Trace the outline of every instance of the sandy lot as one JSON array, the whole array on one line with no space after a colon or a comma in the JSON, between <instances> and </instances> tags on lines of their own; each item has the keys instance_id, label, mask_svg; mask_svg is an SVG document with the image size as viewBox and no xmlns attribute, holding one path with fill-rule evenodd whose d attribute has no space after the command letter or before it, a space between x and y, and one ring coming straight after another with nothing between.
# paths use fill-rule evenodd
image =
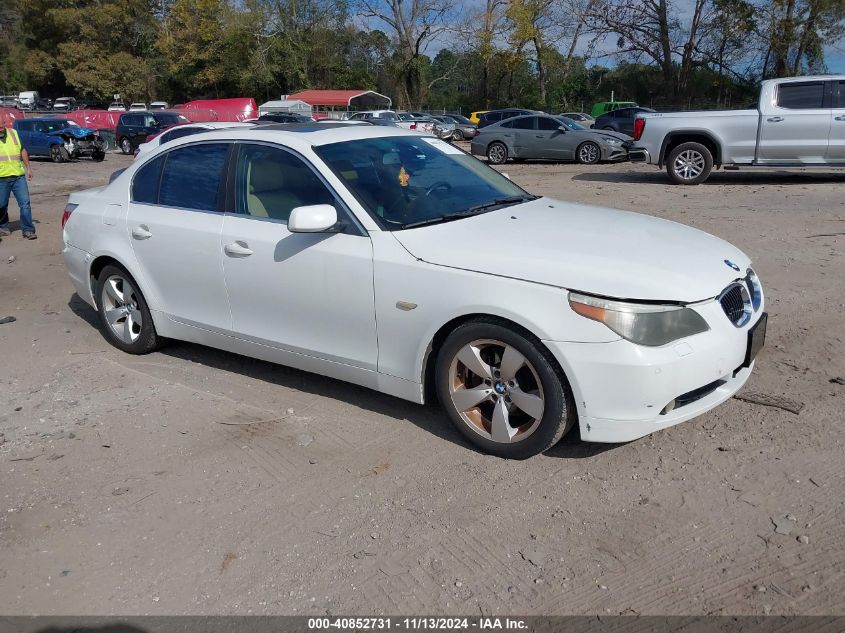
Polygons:
<instances>
[{"instance_id":1,"label":"sandy lot","mask_svg":"<svg viewBox=\"0 0 845 633\"><path fill-rule=\"evenodd\" d=\"M733 399L708 415L624 446L583 444L575 432L547 454L521 463L481 455L467 446L436 407L421 407L328 379L190 344L174 343L149 357L130 357L109 346L96 329L94 312L74 295L61 258L60 218L68 191L102 184L130 159L111 154L103 164L36 162L32 193L40 240L25 243L18 232L0 242L0 314L18 318L0 331L0 614L588 614L845 614L845 387L829 381L845 374L845 203L842 173L719 172L704 186L683 188L669 185L663 173L646 166L509 165L503 170L533 193L644 212L693 225L729 240L751 255L768 295L769 339L746 389L804 404L799 414Z\"/></svg>"}]
</instances>

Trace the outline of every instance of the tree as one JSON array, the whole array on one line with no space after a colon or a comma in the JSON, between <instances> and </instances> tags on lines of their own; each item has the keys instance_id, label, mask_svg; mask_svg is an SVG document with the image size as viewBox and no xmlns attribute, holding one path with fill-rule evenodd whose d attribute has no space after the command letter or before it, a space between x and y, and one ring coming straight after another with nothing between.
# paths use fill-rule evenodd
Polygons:
<instances>
[{"instance_id":1,"label":"tree","mask_svg":"<svg viewBox=\"0 0 845 633\"><path fill-rule=\"evenodd\" d=\"M755 7L765 18L761 21L764 30L760 34L766 45L766 55L762 65L762 76L780 77L800 74L804 72L821 72L825 71L824 56L825 44L834 44L841 40L845 31L845 0L772 0L768 2L761 2Z\"/></svg>"},{"instance_id":2,"label":"tree","mask_svg":"<svg viewBox=\"0 0 845 633\"><path fill-rule=\"evenodd\" d=\"M428 62L425 52L430 45L449 29L452 22L458 20L455 0L365 0L361 0L361 16L383 23L389 27L389 31L394 41L400 103L410 109L419 108L424 101L427 88L425 84L425 72Z\"/></svg>"}]
</instances>

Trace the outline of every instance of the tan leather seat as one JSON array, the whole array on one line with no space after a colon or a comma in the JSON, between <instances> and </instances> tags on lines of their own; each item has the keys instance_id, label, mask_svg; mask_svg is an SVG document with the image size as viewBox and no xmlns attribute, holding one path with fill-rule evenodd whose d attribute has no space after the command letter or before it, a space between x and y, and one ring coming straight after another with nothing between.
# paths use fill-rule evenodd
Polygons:
<instances>
[{"instance_id":1,"label":"tan leather seat","mask_svg":"<svg viewBox=\"0 0 845 633\"><path fill-rule=\"evenodd\" d=\"M293 184L296 180L287 173L287 166L270 160L258 160L253 162L248 166L247 177L248 183L247 210L250 216L267 217L287 222L293 208L302 205L301 199L290 190L290 185L286 186L286 182Z\"/></svg>"}]
</instances>

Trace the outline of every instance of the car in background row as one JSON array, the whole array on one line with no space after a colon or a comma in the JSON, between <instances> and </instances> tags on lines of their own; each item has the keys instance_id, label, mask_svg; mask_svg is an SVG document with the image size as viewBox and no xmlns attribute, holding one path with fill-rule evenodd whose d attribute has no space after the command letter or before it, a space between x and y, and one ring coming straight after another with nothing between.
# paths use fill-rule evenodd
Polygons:
<instances>
[{"instance_id":1,"label":"car in background row","mask_svg":"<svg viewBox=\"0 0 845 633\"><path fill-rule=\"evenodd\" d=\"M106 111L115 112L124 112L128 110L128 105L122 102L115 101L110 103Z\"/></svg>"},{"instance_id":2,"label":"car in background row","mask_svg":"<svg viewBox=\"0 0 845 633\"><path fill-rule=\"evenodd\" d=\"M136 160L140 156L172 140L212 130L233 127L252 127L262 120L257 121L243 122L213 122L189 123L173 126L167 129L162 132L150 135L145 142L140 144L135 151L135 156Z\"/></svg>"},{"instance_id":3,"label":"car in background row","mask_svg":"<svg viewBox=\"0 0 845 633\"><path fill-rule=\"evenodd\" d=\"M172 339L194 342L335 378L421 404L431 402L435 393L458 431L479 449L505 458L526 458L548 450L578 423L582 441L627 442L697 417L732 397L747 382L765 338L767 320L763 291L747 255L731 244L701 231L648 215L565 202L530 194L498 172L446 142L392 127L313 123L216 130L176 140L141 157L108 185L71 194L62 217L62 254L76 293L95 310L105 340L125 353L146 355ZM350 419L349 432L364 436L369 430L362 421Z\"/></svg>"},{"instance_id":4,"label":"car in background row","mask_svg":"<svg viewBox=\"0 0 845 633\"><path fill-rule=\"evenodd\" d=\"M575 113L563 113L558 116L561 116L567 118L583 125L586 127L591 127L595 121L594 117L586 113L580 112Z\"/></svg>"},{"instance_id":5,"label":"car in background row","mask_svg":"<svg viewBox=\"0 0 845 633\"><path fill-rule=\"evenodd\" d=\"M655 113L654 109L639 106L633 107L620 108L599 116L592 125L596 129L619 132L630 136L634 136L634 123L638 114L645 113Z\"/></svg>"},{"instance_id":6,"label":"car in background row","mask_svg":"<svg viewBox=\"0 0 845 633\"><path fill-rule=\"evenodd\" d=\"M472 139L478 134L478 126L467 118L460 115L450 114L443 115L434 115L434 118L442 122L451 123L455 124L455 129L452 134L452 140L458 141Z\"/></svg>"},{"instance_id":7,"label":"car in background row","mask_svg":"<svg viewBox=\"0 0 845 633\"><path fill-rule=\"evenodd\" d=\"M75 97L60 97L55 100L52 107L53 111L70 111L78 109L78 103Z\"/></svg>"},{"instance_id":8,"label":"car in background row","mask_svg":"<svg viewBox=\"0 0 845 633\"><path fill-rule=\"evenodd\" d=\"M148 107L146 103L138 102L132 102L129 107L129 111L147 111Z\"/></svg>"},{"instance_id":9,"label":"car in background row","mask_svg":"<svg viewBox=\"0 0 845 633\"><path fill-rule=\"evenodd\" d=\"M12 95L2 95L0 98L0 107L9 108L16 108L20 109L20 102L18 96Z\"/></svg>"},{"instance_id":10,"label":"car in background row","mask_svg":"<svg viewBox=\"0 0 845 633\"><path fill-rule=\"evenodd\" d=\"M478 129L481 129L487 126L512 117L537 113L539 111L524 109L517 109L505 109L488 111L481 115L478 125Z\"/></svg>"},{"instance_id":11,"label":"car in background row","mask_svg":"<svg viewBox=\"0 0 845 633\"><path fill-rule=\"evenodd\" d=\"M150 103L149 110L164 110L169 108L169 104L164 101L154 101Z\"/></svg>"},{"instance_id":12,"label":"car in background row","mask_svg":"<svg viewBox=\"0 0 845 633\"><path fill-rule=\"evenodd\" d=\"M591 116L595 119L604 114L620 108L638 107L638 103L631 101L608 101L606 102L599 102L593 105L591 112Z\"/></svg>"},{"instance_id":13,"label":"car in background row","mask_svg":"<svg viewBox=\"0 0 845 633\"><path fill-rule=\"evenodd\" d=\"M120 116L116 127L115 134L118 146L124 154L133 154L135 149L151 135L173 126L189 123L189 119L182 115L174 112L156 112L143 111L139 112L128 112Z\"/></svg>"},{"instance_id":14,"label":"car in background row","mask_svg":"<svg viewBox=\"0 0 845 633\"><path fill-rule=\"evenodd\" d=\"M489 110L482 110L480 111L475 111L470 113L469 120L477 125L480 121L481 116Z\"/></svg>"},{"instance_id":15,"label":"car in background row","mask_svg":"<svg viewBox=\"0 0 845 633\"><path fill-rule=\"evenodd\" d=\"M66 162L73 158L87 156L98 162L104 160L107 145L96 130L82 127L72 120L57 118L27 118L14 121L14 128L18 133L23 146L32 157L46 156L56 163Z\"/></svg>"},{"instance_id":16,"label":"car in background row","mask_svg":"<svg viewBox=\"0 0 845 633\"><path fill-rule=\"evenodd\" d=\"M632 139L624 134L587 129L567 118L543 114L535 114L510 118L499 123L482 128L472 141L471 150L472 155L486 156L491 164L500 165L511 159L517 160L536 159L567 161L576 161L583 164L594 164L600 161L619 161L627 158L627 151L624 144Z\"/></svg>"}]
</instances>

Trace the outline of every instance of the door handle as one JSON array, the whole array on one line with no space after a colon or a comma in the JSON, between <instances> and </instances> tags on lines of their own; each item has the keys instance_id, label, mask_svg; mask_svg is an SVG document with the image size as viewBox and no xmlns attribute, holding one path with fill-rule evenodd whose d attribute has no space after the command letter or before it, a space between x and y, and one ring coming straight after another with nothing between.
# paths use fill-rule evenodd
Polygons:
<instances>
[{"instance_id":1,"label":"door handle","mask_svg":"<svg viewBox=\"0 0 845 633\"><path fill-rule=\"evenodd\" d=\"M781 122L784 120L783 117L779 116L773 116L775 117L770 117L766 120L769 122Z\"/></svg>"},{"instance_id":2,"label":"door handle","mask_svg":"<svg viewBox=\"0 0 845 633\"><path fill-rule=\"evenodd\" d=\"M543 135L535 135L535 138L539 138L541 139L546 137Z\"/></svg>"},{"instance_id":3,"label":"door handle","mask_svg":"<svg viewBox=\"0 0 845 633\"><path fill-rule=\"evenodd\" d=\"M142 224L134 228L131 233L132 237L137 240L145 240L153 236L152 235L147 226Z\"/></svg>"},{"instance_id":4,"label":"door handle","mask_svg":"<svg viewBox=\"0 0 845 633\"><path fill-rule=\"evenodd\" d=\"M837 121L845 121L845 115L835 116L834 119Z\"/></svg>"},{"instance_id":5,"label":"door handle","mask_svg":"<svg viewBox=\"0 0 845 633\"><path fill-rule=\"evenodd\" d=\"M252 250L248 248L248 243L241 241L236 241L232 243L224 246L224 252L231 257L247 257L253 254Z\"/></svg>"}]
</instances>

